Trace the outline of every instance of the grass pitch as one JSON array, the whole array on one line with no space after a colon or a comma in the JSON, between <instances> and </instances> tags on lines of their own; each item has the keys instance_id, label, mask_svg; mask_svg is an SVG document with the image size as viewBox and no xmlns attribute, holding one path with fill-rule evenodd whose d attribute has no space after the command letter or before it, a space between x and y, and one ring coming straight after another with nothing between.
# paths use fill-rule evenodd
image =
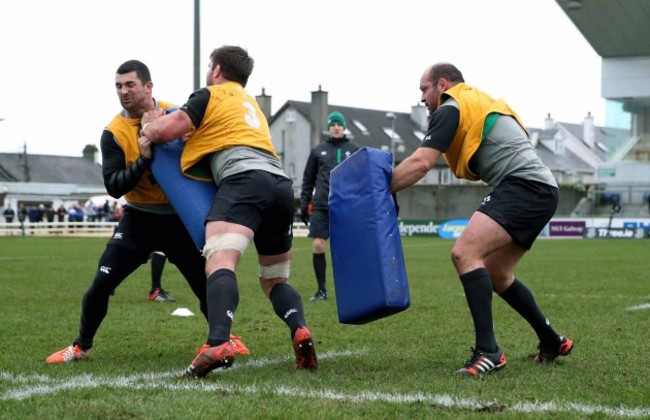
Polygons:
<instances>
[{"instance_id":1,"label":"grass pitch","mask_svg":"<svg viewBox=\"0 0 650 420\"><path fill-rule=\"evenodd\" d=\"M45 365L47 355L69 344L77 334L82 296L92 279L106 238L0 238L0 407L0 418L217 418L334 419L347 418L483 418L487 415L503 418L569 418L650 417L650 364L648 360L650 337L650 290L647 240L539 240L521 263L516 275L528 285L557 330L575 339L574 353L552 365L536 365L527 358L538 345L533 330L498 297L494 298L495 332L509 362L503 370L482 378L456 378L451 374L466 361L475 336L461 286L450 261L451 241L427 238L402 238L411 294L411 308L401 313L359 327L338 323L331 265L328 269L329 301L314 303L307 300L316 290L311 263L311 240L296 237L291 282L303 296L307 319L315 338L320 364L317 373L294 371L289 333L259 289L254 249L249 249L239 270L240 300L233 330L249 347L253 355L238 358L232 369L212 372L203 380L178 380L174 374L186 367L205 338L206 326L195 300L175 266L166 264L162 286L178 299L176 303L149 303L150 265L141 267L117 289L89 360L65 365ZM177 307L186 307L197 315L189 318L170 316Z\"/></svg>"}]
</instances>

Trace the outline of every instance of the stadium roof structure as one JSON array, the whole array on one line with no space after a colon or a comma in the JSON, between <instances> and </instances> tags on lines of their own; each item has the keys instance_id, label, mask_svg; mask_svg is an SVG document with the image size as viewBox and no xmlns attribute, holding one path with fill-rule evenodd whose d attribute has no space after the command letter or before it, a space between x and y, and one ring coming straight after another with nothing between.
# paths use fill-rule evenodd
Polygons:
<instances>
[{"instance_id":1,"label":"stadium roof structure","mask_svg":"<svg viewBox=\"0 0 650 420\"><path fill-rule=\"evenodd\" d=\"M619 1L605 0L556 0L557 3L593 48L597 54L604 58L633 57L650 57L650 0L623 0Z\"/></svg>"}]
</instances>

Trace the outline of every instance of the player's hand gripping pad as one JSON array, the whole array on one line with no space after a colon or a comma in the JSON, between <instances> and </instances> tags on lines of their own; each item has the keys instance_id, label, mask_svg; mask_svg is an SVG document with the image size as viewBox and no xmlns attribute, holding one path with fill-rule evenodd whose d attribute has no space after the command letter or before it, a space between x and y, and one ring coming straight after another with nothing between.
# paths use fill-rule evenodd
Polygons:
<instances>
[{"instance_id":1,"label":"player's hand gripping pad","mask_svg":"<svg viewBox=\"0 0 650 420\"><path fill-rule=\"evenodd\" d=\"M410 304L410 296L395 205L389 189L392 171L390 154L376 149L363 147L332 170L330 177L329 207L331 252L339 322L346 324L362 324L395 314L408 308Z\"/></svg>"},{"instance_id":2,"label":"player's hand gripping pad","mask_svg":"<svg viewBox=\"0 0 650 420\"><path fill-rule=\"evenodd\" d=\"M168 143L155 145L154 156L151 166L151 170L155 178L188 231L198 249L202 250L205 243L205 229L204 220L212 206L217 189L216 185L212 182L203 182L186 177L181 171L180 162L184 146L182 138Z\"/></svg>"}]
</instances>

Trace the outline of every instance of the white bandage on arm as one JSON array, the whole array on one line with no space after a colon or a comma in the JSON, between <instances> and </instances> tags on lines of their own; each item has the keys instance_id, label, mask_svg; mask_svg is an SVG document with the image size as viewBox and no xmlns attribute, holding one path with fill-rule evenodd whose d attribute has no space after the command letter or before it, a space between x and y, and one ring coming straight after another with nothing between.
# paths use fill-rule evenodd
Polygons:
<instances>
[{"instance_id":1,"label":"white bandage on arm","mask_svg":"<svg viewBox=\"0 0 650 420\"><path fill-rule=\"evenodd\" d=\"M259 274L262 279L271 279L280 277L285 278L289 278L290 272L291 260L287 260L278 263L267 266L260 266Z\"/></svg>"},{"instance_id":2,"label":"white bandage on arm","mask_svg":"<svg viewBox=\"0 0 650 420\"><path fill-rule=\"evenodd\" d=\"M243 254L251 241L244 234L238 233L225 233L223 234L218 234L208 237L204 246L202 253L207 260L214 252L222 250L236 250Z\"/></svg>"}]
</instances>

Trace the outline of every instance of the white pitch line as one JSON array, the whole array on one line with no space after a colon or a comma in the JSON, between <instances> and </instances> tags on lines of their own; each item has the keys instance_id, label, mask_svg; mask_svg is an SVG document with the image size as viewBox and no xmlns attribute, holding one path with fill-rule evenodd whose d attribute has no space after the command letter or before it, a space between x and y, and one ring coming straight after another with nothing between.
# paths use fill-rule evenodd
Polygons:
<instances>
[{"instance_id":1,"label":"white pitch line","mask_svg":"<svg viewBox=\"0 0 650 420\"><path fill-rule=\"evenodd\" d=\"M126 376L120 376L112 378L99 377L92 374L85 374L65 379L54 379L44 375L16 375L6 372L0 372L0 379L7 382L14 382L26 384L35 382L39 385L33 385L7 391L4 395L0 396L0 400L20 400L36 396L71 390L94 388L101 386L136 389L153 388L159 388L178 389L161 381L176 377L177 373L183 369L178 370L158 373L149 373ZM227 374L232 371L250 368L260 368L265 366L292 363L294 358L288 356L274 359L264 358L252 359L237 363L228 369L220 369L218 374ZM331 351L317 354L320 360L361 355L368 351L364 349L353 351ZM189 388L183 385L182 389ZM193 381L187 381L189 385ZM201 385L200 389L205 389ZM201 381L195 382L201 384Z\"/></svg>"},{"instance_id":2,"label":"white pitch line","mask_svg":"<svg viewBox=\"0 0 650 420\"><path fill-rule=\"evenodd\" d=\"M627 307L626 309L627 311L642 310L646 309L650 309L650 303L645 303L647 304L643 304Z\"/></svg>"},{"instance_id":3,"label":"white pitch line","mask_svg":"<svg viewBox=\"0 0 650 420\"><path fill-rule=\"evenodd\" d=\"M517 412L530 414L541 413L568 412L584 415L599 414L608 416L631 417L650 417L650 407L611 407L599 405L588 405L579 403L531 402L519 402L511 405L465 398L459 398L445 394L430 394L421 392L411 393L388 393L365 391L354 393L345 393L333 390L307 390L272 384L264 384L241 386L195 380L169 381L170 377L176 377L176 371L107 378L99 377L91 374L84 374L62 380L52 378L46 375L16 375L6 372L0 372L2 381L24 384L36 382L38 384L8 391L0 396L0 400L20 400L58 392L101 387L124 388L133 390L144 389L161 389L182 391L187 390L210 392L218 391L231 393L254 394L264 393L301 398L324 399L357 403L380 401L395 404L400 404L417 402L440 406L473 410L492 410L502 412ZM288 362L286 357L276 359L253 359L224 370L219 370L221 374L237 369L256 368ZM320 359L360 355L368 350L356 351L328 352L318 355Z\"/></svg>"}]
</instances>

